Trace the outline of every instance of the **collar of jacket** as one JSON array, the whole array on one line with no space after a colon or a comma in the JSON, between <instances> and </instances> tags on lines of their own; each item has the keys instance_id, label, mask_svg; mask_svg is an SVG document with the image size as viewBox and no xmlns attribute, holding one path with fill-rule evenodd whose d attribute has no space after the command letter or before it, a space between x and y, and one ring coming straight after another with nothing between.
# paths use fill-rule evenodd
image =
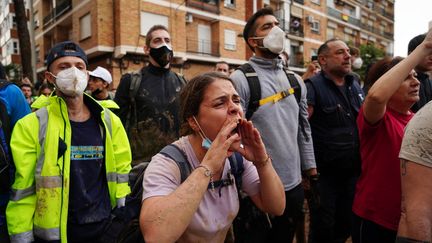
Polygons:
<instances>
[{"instance_id":1,"label":"collar of jacket","mask_svg":"<svg viewBox=\"0 0 432 243\"><path fill-rule=\"evenodd\" d=\"M170 71L170 68L167 69L162 67L157 67L150 63L149 63L147 67L148 67L149 72L156 75L162 75Z\"/></svg>"},{"instance_id":2,"label":"collar of jacket","mask_svg":"<svg viewBox=\"0 0 432 243\"><path fill-rule=\"evenodd\" d=\"M250 61L264 69L283 69L283 64L282 60L278 57L271 59L261 58L263 57L252 56L250 59Z\"/></svg>"},{"instance_id":3,"label":"collar of jacket","mask_svg":"<svg viewBox=\"0 0 432 243\"><path fill-rule=\"evenodd\" d=\"M345 83L347 86L351 86L353 83L355 79L355 76L350 73L344 76L345 82ZM334 83L326 74L323 70L320 73L320 75L322 75L324 79L325 80L334 84Z\"/></svg>"}]
</instances>

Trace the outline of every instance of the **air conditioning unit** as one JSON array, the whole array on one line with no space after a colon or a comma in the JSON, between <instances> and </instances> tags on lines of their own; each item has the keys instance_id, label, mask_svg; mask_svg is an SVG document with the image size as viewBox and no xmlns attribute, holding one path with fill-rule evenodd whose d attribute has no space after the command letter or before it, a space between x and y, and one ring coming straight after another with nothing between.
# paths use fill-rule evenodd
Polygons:
<instances>
[{"instance_id":1,"label":"air conditioning unit","mask_svg":"<svg viewBox=\"0 0 432 243\"><path fill-rule=\"evenodd\" d=\"M186 23L192 23L193 21L193 15L188 13L188 15L187 13L185 17L186 19Z\"/></svg>"},{"instance_id":2,"label":"air conditioning unit","mask_svg":"<svg viewBox=\"0 0 432 243\"><path fill-rule=\"evenodd\" d=\"M308 23L313 23L314 21L314 20L313 16L307 16L306 19Z\"/></svg>"}]
</instances>

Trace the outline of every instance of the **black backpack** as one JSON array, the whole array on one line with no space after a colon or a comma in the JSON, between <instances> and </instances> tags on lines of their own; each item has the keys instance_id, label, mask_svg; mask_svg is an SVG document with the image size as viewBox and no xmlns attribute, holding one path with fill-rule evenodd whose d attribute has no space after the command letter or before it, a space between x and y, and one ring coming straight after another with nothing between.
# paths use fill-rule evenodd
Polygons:
<instances>
[{"instance_id":1,"label":"black backpack","mask_svg":"<svg viewBox=\"0 0 432 243\"><path fill-rule=\"evenodd\" d=\"M6 106L0 99L0 194L5 194L9 193L11 182L10 166L12 162L12 157L9 145L11 136L11 129L10 118L7 112ZM0 79L0 89L10 84L11 84L8 80Z\"/></svg>"},{"instance_id":2,"label":"black backpack","mask_svg":"<svg viewBox=\"0 0 432 243\"><path fill-rule=\"evenodd\" d=\"M250 120L253 114L260 106L259 102L261 99L261 89L259 79L257 74L253 68L248 62L238 67L239 70L243 72L247 80L250 90L250 98L246 113L246 120ZM300 103L301 95L301 87L294 73L288 69L284 68L286 74L291 86L294 90L294 94L298 103ZM282 98L284 98L290 94L289 92L285 92L286 96Z\"/></svg>"},{"instance_id":3,"label":"black backpack","mask_svg":"<svg viewBox=\"0 0 432 243\"><path fill-rule=\"evenodd\" d=\"M131 193L126 198L125 207L115 208L112 212L109 226L101 241L108 243L143 243L144 241L139 224L139 218L142 200L143 188L143 177L149 162L143 162L133 167L129 174L129 184L131 188ZM177 146L173 144L169 144L162 149L160 153L176 162L179 167L181 176L181 183L184 182L192 171L191 167L184 152ZM237 188L241 188L242 181L241 177L244 170L243 163L243 157L238 153L236 153L231 157L229 159L231 167L231 172L235 179ZM214 181L216 187L220 186L226 180Z\"/></svg>"}]
</instances>

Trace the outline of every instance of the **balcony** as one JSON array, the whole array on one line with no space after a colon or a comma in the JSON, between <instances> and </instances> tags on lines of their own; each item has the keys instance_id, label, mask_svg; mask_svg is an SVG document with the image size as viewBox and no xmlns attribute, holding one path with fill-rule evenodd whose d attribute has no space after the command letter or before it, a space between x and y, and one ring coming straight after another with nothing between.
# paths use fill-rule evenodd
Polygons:
<instances>
[{"instance_id":1,"label":"balcony","mask_svg":"<svg viewBox=\"0 0 432 243\"><path fill-rule=\"evenodd\" d=\"M302 24L300 19L295 17L291 18L291 21L287 21L284 19L278 19L279 23L279 27L286 33L290 33L289 34L301 37L305 37L304 36L303 24Z\"/></svg>"},{"instance_id":2,"label":"balcony","mask_svg":"<svg viewBox=\"0 0 432 243\"><path fill-rule=\"evenodd\" d=\"M304 4L304 0L294 0L294 2L298 3L303 5Z\"/></svg>"},{"instance_id":3,"label":"balcony","mask_svg":"<svg viewBox=\"0 0 432 243\"><path fill-rule=\"evenodd\" d=\"M72 8L72 1L70 0L64 0L55 8L51 10L51 12L43 18L43 24L44 26L51 23L52 22L56 19L57 19Z\"/></svg>"},{"instance_id":4,"label":"balcony","mask_svg":"<svg viewBox=\"0 0 432 243\"><path fill-rule=\"evenodd\" d=\"M393 40L394 36L394 34L390 32L384 32L384 36L385 38Z\"/></svg>"},{"instance_id":5,"label":"balcony","mask_svg":"<svg viewBox=\"0 0 432 243\"><path fill-rule=\"evenodd\" d=\"M213 13L218 14L220 13L219 6L219 0L186 0L186 6L202 10Z\"/></svg>"},{"instance_id":6,"label":"balcony","mask_svg":"<svg viewBox=\"0 0 432 243\"><path fill-rule=\"evenodd\" d=\"M214 41L202 40L193 39L187 38L186 41L186 51L192 53L197 53L195 54L214 56L218 57L220 56L219 49L219 42Z\"/></svg>"},{"instance_id":7,"label":"balcony","mask_svg":"<svg viewBox=\"0 0 432 243\"><path fill-rule=\"evenodd\" d=\"M356 26L360 26L360 20L353 17L349 15L343 13L336 9L329 7L327 7L327 11L328 15L332 16L333 17L349 23Z\"/></svg>"}]
</instances>

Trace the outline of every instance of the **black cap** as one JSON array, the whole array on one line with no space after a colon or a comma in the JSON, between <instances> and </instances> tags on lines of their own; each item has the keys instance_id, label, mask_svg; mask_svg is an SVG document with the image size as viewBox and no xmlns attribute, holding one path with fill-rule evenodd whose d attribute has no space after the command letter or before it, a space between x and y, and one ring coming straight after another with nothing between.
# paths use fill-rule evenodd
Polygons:
<instances>
[{"instance_id":1,"label":"black cap","mask_svg":"<svg viewBox=\"0 0 432 243\"><path fill-rule=\"evenodd\" d=\"M73 56L81 58L85 63L88 68L88 63L87 56L81 47L75 43L71 41L64 41L66 42L61 42L57 44L53 47L50 50L46 58L46 61L47 69L49 69L50 65L57 59L61 57L68 56Z\"/></svg>"}]
</instances>

